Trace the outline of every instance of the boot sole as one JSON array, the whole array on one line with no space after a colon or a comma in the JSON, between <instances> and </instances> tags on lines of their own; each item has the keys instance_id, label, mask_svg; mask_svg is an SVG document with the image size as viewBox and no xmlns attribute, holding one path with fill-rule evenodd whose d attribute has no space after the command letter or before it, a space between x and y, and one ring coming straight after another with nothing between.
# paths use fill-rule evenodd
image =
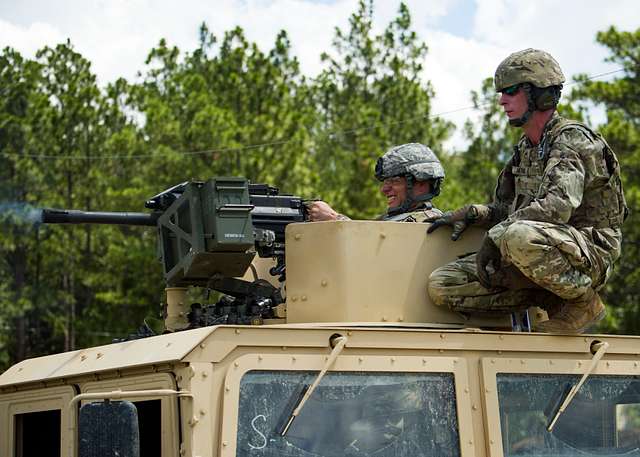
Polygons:
<instances>
[{"instance_id":1,"label":"boot sole","mask_svg":"<svg viewBox=\"0 0 640 457\"><path fill-rule=\"evenodd\" d=\"M545 330L535 329L534 327L534 332L547 333L554 333L558 334L562 333L573 334L580 334L585 333L587 329L589 329L594 326L603 319L606 314L606 309L603 309L596 317L586 325L580 328L576 329L567 329L560 332L550 332ZM544 322L540 323L544 325Z\"/></svg>"}]
</instances>

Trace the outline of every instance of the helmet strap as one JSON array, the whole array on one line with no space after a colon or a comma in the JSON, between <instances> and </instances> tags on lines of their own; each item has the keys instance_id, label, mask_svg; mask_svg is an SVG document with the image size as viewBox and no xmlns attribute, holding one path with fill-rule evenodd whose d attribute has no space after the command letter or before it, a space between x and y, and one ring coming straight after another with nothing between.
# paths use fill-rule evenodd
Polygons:
<instances>
[{"instance_id":1,"label":"helmet strap","mask_svg":"<svg viewBox=\"0 0 640 457\"><path fill-rule=\"evenodd\" d=\"M525 92L527 99L527 111L523 115L518 118L513 119L509 119L509 124L514 127L522 127L531 117L536 108L533 98L530 84L523 84L521 89Z\"/></svg>"},{"instance_id":2,"label":"helmet strap","mask_svg":"<svg viewBox=\"0 0 640 457\"><path fill-rule=\"evenodd\" d=\"M387 216L394 216L412 210L417 203L426 202L438 195L440 191L440 179L438 179L431 181L431 192L417 196L413 196L413 188L415 183L415 179L413 175L407 174L405 176L407 187L406 197L401 206L388 209Z\"/></svg>"},{"instance_id":3,"label":"helmet strap","mask_svg":"<svg viewBox=\"0 0 640 457\"><path fill-rule=\"evenodd\" d=\"M408 212L412 207L414 203L413 192L414 177L408 173L404 175L406 182L406 197L401 205L387 210L387 216L392 216L406 212Z\"/></svg>"}]
</instances>

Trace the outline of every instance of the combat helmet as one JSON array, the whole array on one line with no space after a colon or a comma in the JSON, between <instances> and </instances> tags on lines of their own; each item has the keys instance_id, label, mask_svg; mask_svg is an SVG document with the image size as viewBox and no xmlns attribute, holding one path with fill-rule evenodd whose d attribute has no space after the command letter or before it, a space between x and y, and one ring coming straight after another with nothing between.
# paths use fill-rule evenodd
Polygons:
<instances>
[{"instance_id":1,"label":"combat helmet","mask_svg":"<svg viewBox=\"0 0 640 457\"><path fill-rule=\"evenodd\" d=\"M400 207L392 209L388 214L406 212L417 202L429 201L440 193L441 183L445 176L444 168L435 154L429 147L419 143L409 143L390 148L387 152L378 159L375 168L375 176L379 181L398 176L404 176L407 181L407 197ZM431 189L429 193L418 196L413 195L413 186L416 181L431 181Z\"/></svg>"},{"instance_id":2,"label":"combat helmet","mask_svg":"<svg viewBox=\"0 0 640 457\"><path fill-rule=\"evenodd\" d=\"M540 50L529 48L511 54L499 64L495 72L494 83L497 92L501 92L512 86L521 86L527 95L528 103L528 110L522 117L510 120L511 125L522 126L536 110L542 111L554 108L558 103L565 78L557 61L547 52Z\"/></svg>"}]
</instances>

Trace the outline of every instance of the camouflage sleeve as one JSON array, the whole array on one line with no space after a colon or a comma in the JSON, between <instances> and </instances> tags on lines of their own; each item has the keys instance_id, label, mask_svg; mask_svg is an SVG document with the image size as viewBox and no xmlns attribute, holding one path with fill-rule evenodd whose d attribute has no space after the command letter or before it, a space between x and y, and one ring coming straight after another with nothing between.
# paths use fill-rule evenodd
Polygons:
<instances>
[{"instance_id":1,"label":"camouflage sleeve","mask_svg":"<svg viewBox=\"0 0 640 457\"><path fill-rule=\"evenodd\" d=\"M503 222L491 230L491 236L495 242L512 222L520 220L530 220L555 223L568 223L575 209L581 204L585 183L586 167L584 157L594 156L590 153L598 146L579 129L569 129L560 135L550 147L548 160L544 172L541 184L536 196L530 204L517 210Z\"/></svg>"},{"instance_id":2,"label":"camouflage sleeve","mask_svg":"<svg viewBox=\"0 0 640 457\"><path fill-rule=\"evenodd\" d=\"M511 171L513 165L514 157L512 156L508 161L498 177L496 188L494 194L494 201L485 207L488 208L488 214L482 216L482 220L487 222L480 223L481 226L492 227L507 218L509 208L514 198L515 192L514 176Z\"/></svg>"}]
</instances>

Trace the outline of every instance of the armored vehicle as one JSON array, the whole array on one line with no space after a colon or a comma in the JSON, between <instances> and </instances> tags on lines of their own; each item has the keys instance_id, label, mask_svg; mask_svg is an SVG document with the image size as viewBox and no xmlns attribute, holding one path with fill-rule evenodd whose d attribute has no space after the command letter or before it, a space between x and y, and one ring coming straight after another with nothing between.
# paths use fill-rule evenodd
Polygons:
<instances>
[{"instance_id":1,"label":"armored vehicle","mask_svg":"<svg viewBox=\"0 0 640 457\"><path fill-rule=\"evenodd\" d=\"M298 199L263 188L251 188L244 180L218 179L200 183L185 183L147 202L154 212L146 216L50 212L47 222L133 222L157 226L166 281L166 333L22 361L0 375L0 455L15 457L48 456L330 457L345 456L640 456L640 338L631 336L538 334L527 331L528 321L546 318L544 311L533 307L524 316L469 318L432 305L426 293L428 273L442 264L476 249L482 233L469 230L461 241L451 242L443 230L425 237L425 224L364 221L305 223ZM188 304L187 286L195 284L224 293L215 304Z\"/></svg>"}]
</instances>

